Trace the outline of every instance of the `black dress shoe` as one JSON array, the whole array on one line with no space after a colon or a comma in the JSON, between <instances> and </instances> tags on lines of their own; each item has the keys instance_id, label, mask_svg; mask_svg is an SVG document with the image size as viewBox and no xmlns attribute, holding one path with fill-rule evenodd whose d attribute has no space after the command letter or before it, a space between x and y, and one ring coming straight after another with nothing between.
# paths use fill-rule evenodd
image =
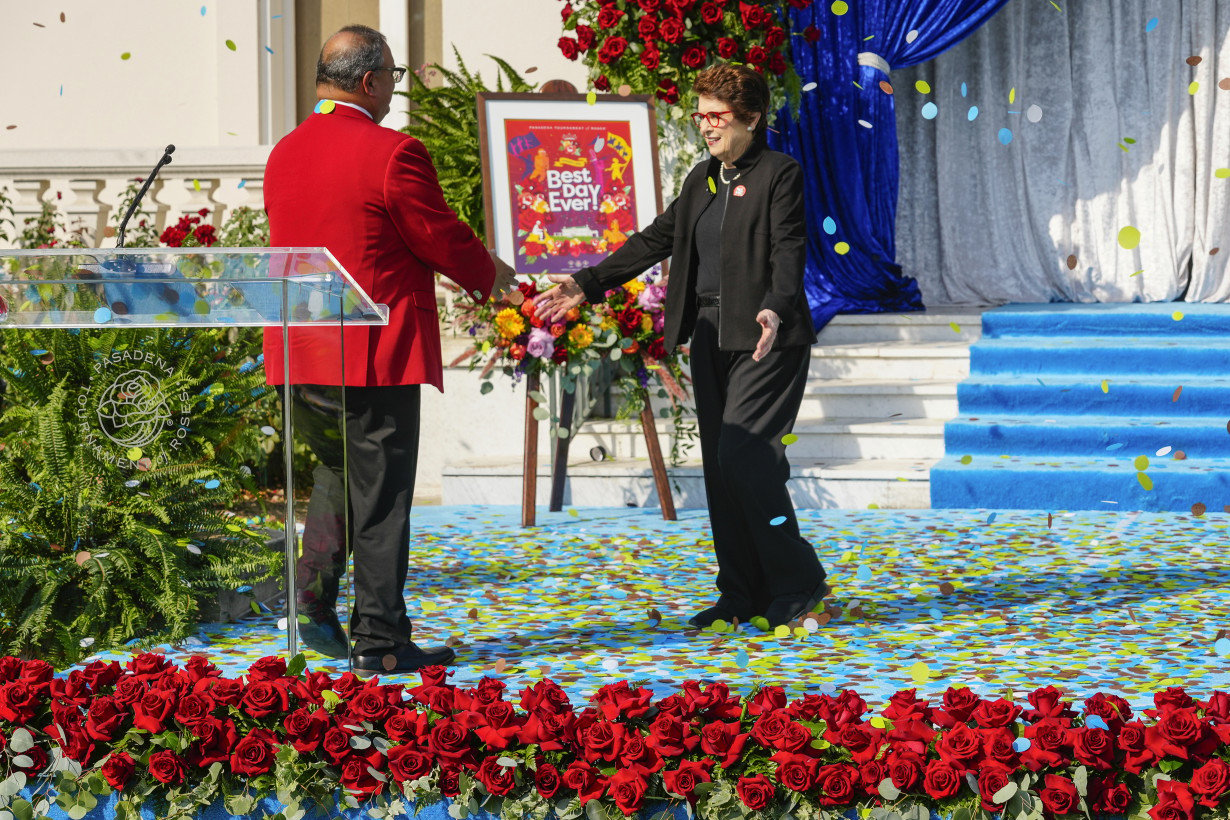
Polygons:
<instances>
[{"instance_id":1,"label":"black dress shoe","mask_svg":"<svg viewBox=\"0 0 1230 820\"><path fill-rule=\"evenodd\" d=\"M309 648L330 658L343 659L350 655L350 649L345 633L334 611L326 612L302 612L298 627L298 633L303 643ZM307 618L306 623L301 618Z\"/></svg>"},{"instance_id":2,"label":"black dress shoe","mask_svg":"<svg viewBox=\"0 0 1230 820\"><path fill-rule=\"evenodd\" d=\"M770 628L788 624L802 617L819 606L823 598L831 593L831 588L823 579L816 588L809 593L780 596L771 602L764 616L769 624Z\"/></svg>"},{"instance_id":3,"label":"black dress shoe","mask_svg":"<svg viewBox=\"0 0 1230 820\"><path fill-rule=\"evenodd\" d=\"M381 674L410 673L427 666L451 664L455 658L453 650L448 647L437 647L421 648L409 641L406 645L377 654L357 654L353 656L353 668L356 673Z\"/></svg>"},{"instance_id":4,"label":"black dress shoe","mask_svg":"<svg viewBox=\"0 0 1230 820\"><path fill-rule=\"evenodd\" d=\"M746 622L750 618L742 615L719 603L689 618L688 623L695 628L704 629L710 627L714 621L721 620L731 624L737 617L740 622Z\"/></svg>"}]
</instances>

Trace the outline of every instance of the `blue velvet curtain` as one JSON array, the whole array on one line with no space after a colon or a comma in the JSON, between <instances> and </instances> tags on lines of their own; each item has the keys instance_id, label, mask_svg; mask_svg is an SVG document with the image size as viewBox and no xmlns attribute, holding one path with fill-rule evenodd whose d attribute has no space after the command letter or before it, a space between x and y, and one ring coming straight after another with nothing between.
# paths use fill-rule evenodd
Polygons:
<instances>
[{"instance_id":1,"label":"blue velvet curtain","mask_svg":"<svg viewBox=\"0 0 1230 820\"><path fill-rule=\"evenodd\" d=\"M770 146L796 157L804 167L809 235L805 287L817 330L838 313L901 312L924 308L916 281L903 275L895 260L894 234L898 183L898 150L893 96L879 85L890 78L877 66L860 64L860 52L879 56L890 67L899 68L927 61L966 37L1004 5L1008 0L856 0L845 15L835 15L828 0L817 0L806 9L791 9L793 64L804 86L815 82L816 88L803 92L798 110L782 109L769 135ZM802 34L810 25L818 29L819 39L810 44ZM843 241L850 249L841 255L834 248ZM864 55L862 62L877 63Z\"/></svg>"}]
</instances>

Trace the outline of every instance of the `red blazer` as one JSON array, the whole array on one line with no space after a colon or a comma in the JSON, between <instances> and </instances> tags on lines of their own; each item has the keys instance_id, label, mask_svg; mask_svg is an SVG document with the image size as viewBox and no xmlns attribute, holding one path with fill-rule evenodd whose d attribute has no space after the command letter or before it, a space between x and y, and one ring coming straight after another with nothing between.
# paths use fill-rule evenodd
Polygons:
<instances>
[{"instance_id":1,"label":"red blazer","mask_svg":"<svg viewBox=\"0 0 1230 820\"><path fill-rule=\"evenodd\" d=\"M372 299L389 307L389 325L346 327L344 341L344 383L349 386L432 384L442 391L443 373L433 271L446 275L476 299L488 300L495 276L494 264L483 244L446 204L431 160L420 140L379 125L360 111L338 104L330 114L314 113L275 146L269 158L264 179L264 197L272 247L326 247ZM291 383L342 385L341 346L335 328L291 328ZM268 384L284 384L282 329L266 328L264 340L265 366Z\"/></svg>"}]
</instances>

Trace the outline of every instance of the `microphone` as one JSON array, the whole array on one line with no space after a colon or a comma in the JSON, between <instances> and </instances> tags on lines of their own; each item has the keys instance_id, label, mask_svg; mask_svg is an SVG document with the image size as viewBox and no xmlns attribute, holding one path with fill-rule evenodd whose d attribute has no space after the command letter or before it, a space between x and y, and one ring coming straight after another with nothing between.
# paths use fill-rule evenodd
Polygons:
<instances>
[{"instance_id":1,"label":"microphone","mask_svg":"<svg viewBox=\"0 0 1230 820\"><path fill-rule=\"evenodd\" d=\"M126 226L160 169L171 162L171 156L176 147L172 144L167 146L162 157L155 166L134 198L121 222L117 231L117 248L124 248L124 235Z\"/></svg>"}]
</instances>

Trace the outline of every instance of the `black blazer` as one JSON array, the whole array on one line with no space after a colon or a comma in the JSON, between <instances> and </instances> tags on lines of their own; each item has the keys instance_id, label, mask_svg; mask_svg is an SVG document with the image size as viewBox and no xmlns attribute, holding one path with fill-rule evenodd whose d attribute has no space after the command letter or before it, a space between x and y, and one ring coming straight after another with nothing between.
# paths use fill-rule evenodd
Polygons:
<instances>
[{"instance_id":1,"label":"black blazer","mask_svg":"<svg viewBox=\"0 0 1230 820\"><path fill-rule=\"evenodd\" d=\"M815 344L816 338L803 288L806 239L802 170L796 161L786 154L767 149L764 140L758 138L735 163L740 177L733 183L724 221L720 253L720 289L719 348L730 351L754 350L763 331L754 319L761 309L772 309L781 320L774 348ZM665 307L664 345L668 351L690 338L695 323L697 260L693 247L697 219L722 187L718 179L720 161L711 157L691 170L676 200L644 230L631 235L625 244L597 265L580 270L572 276L590 302L601 302L607 291L630 280L669 256L672 260ZM745 189L741 196L734 195L739 188Z\"/></svg>"}]
</instances>

